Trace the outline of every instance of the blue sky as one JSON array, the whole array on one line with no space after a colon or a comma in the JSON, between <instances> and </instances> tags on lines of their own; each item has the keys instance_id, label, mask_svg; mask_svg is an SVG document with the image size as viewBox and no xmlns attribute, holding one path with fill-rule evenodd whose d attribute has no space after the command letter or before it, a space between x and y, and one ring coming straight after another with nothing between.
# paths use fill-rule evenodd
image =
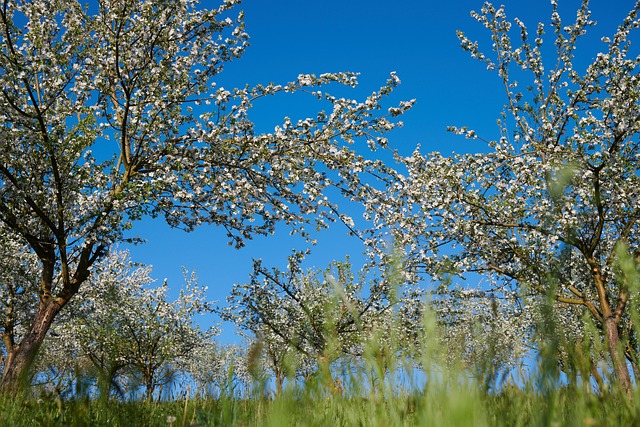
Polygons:
<instances>
[{"instance_id":1,"label":"blue sky","mask_svg":"<svg viewBox=\"0 0 640 427\"><path fill-rule=\"evenodd\" d=\"M396 71L402 82L394 95L395 100L417 99L415 107L402 118L406 126L389 134L390 146L408 155L419 143L424 151L458 152L483 150L482 143L469 141L446 132L447 125L468 126L488 140L498 136L496 122L504 102L503 90L497 75L469 57L459 46L455 30L462 30L471 38L484 42L485 51L489 51L488 33L468 15L471 9L480 9L483 1L379 0L246 0L237 9L245 11L246 30L249 34L251 44L243 58L227 66L217 82L227 88L271 82L282 83L296 79L298 74L349 71L361 72L360 85L349 94L353 98L362 99L385 82L391 71ZM201 285L209 286L209 299L224 302L233 284L246 282L251 272L253 258L262 258L266 265L283 267L291 250L307 247L302 240L288 236L288 230L283 225L274 236L258 237L240 251L228 246L223 229L204 226L191 233L171 229L159 219L143 221L134 225L133 232L147 240L145 244L128 248L136 261L154 265L153 276L160 280L167 278L176 290L182 282L182 267L196 271ZM345 228L337 226L317 235L318 244L308 259L308 266L323 268L332 260L341 260L349 253L358 264L363 249L358 240L348 236ZM301 112L321 110L322 105L309 98L305 104L293 97L261 100L253 115L260 131L271 131L286 115L297 119ZM632 5L631 1L613 0L592 0L592 16L599 24L581 48L587 61L592 58L600 35L610 35ZM519 17L533 30L539 20L547 22L552 7L547 0L503 0L508 17ZM568 25L580 3L575 0L559 0L561 14ZM228 342L236 339L226 324L222 339ZM203 0L203 4L216 4L216 0Z\"/></svg>"}]
</instances>

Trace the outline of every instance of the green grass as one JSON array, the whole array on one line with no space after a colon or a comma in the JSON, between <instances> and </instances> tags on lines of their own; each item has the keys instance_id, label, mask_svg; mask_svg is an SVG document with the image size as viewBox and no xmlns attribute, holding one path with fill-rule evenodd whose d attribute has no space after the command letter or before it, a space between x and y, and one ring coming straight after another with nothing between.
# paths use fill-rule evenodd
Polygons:
<instances>
[{"instance_id":1,"label":"green grass","mask_svg":"<svg viewBox=\"0 0 640 427\"><path fill-rule=\"evenodd\" d=\"M416 361L389 356L381 358L379 352L365 351L365 357L341 370L338 377L342 386L335 388L337 371L325 371L307 381L287 381L280 396L254 394L247 397L228 395L159 401L136 400L72 399L67 400L6 397L0 399L0 426L244 426L269 427L284 426L435 426L439 427L564 426L640 426L640 395L630 402L612 387L599 393L579 382L557 381L558 369L548 361L540 360L538 369L531 369L517 381L504 382L498 387L488 388L471 376L461 363L453 362L444 367L432 362L441 359L435 343L431 341L430 351L423 352L420 371L415 371ZM257 384L253 390L264 390L263 385ZM426 323L424 329L434 331ZM372 343L372 348L378 348L378 343Z\"/></svg>"},{"instance_id":2,"label":"green grass","mask_svg":"<svg viewBox=\"0 0 640 427\"><path fill-rule=\"evenodd\" d=\"M506 426L640 426L640 395L630 402L612 389L599 393L578 384L551 382L556 385L541 387L542 381L558 371L546 372L542 369L550 364L540 363L540 367L516 385L508 384L489 390L454 363L444 368L428 362L437 359L437 354L430 353L422 362L423 370L416 375L415 364L400 359L385 363L397 372L395 376L379 366L380 359L360 361L358 365L342 371L339 378L342 386L338 392L332 385L335 378L324 378L320 375L306 382L288 381L280 396L269 395L204 397L168 401L80 399L67 400L6 397L0 400L0 426L261 426L381 426L495 427ZM254 390L265 389L258 386Z\"/></svg>"},{"instance_id":3,"label":"green grass","mask_svg":"<svg viewBox=\"0 0 640 427\"><path fill-rule=\"evenodd\" d=\"M92 400L58 402L31 400L27 401L5 400L0 404L1 415L0 424L8 426L187 426L191 425L224 426L424 426L627 426L640 425L640 419L634 405L614 396L586 394L567 388L556 390L552 397L518 388L511 388L495 395L480 395L473 390L459 385L420 393L403 394L386 398L331 396L322 399L290 394L274 399L196 399L185 401L153 402L140 401L132 402L111 401L105 404Z\"/></svg>"}]
</instances>

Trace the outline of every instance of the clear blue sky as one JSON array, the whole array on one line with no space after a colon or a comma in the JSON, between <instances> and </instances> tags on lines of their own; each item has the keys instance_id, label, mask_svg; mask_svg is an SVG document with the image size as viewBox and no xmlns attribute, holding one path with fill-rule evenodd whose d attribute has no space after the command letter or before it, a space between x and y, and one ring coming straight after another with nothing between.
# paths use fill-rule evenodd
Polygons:
<instances>
[{"instance_id":1,"label":"clear blue sky","mask_svg":"<svg viewBox=\"0 0 640 427\"><path fill-rule=\"evenodd\" d=\"M482 150L482 143L470 142L446 132L447 125L468 126L489 140L497 136L496 122L505 100L498 76L470 57L459 47L456 30L463 30L470 38L484 41L485 51L489 50L488 33L468 15L471 9L480 9L483 1L379 0L246 0L237 9L245 11L246 29L250 36L251 45L243 58L227 66L218 83L228 88L252 84L295 80L298 74L349 71L361 72L360 84L351 97L362 99L383 84L391 71L396 71L402 81L394 99L418 99L415 108L403 117L405 127L389 134L390 145L408 155L419 143L424 151L460 152ZM154 266L153 276L160 280L167 277L176 290L182 282L182 266L197 272L200 284L208 286L210 299L224 302L233 284L246 282L251 272L253 258L262 258L266 265L283 267L292 248L303 249L306 243L289 235L285 226L274 236L259 237L239 251L228 246L223 230L215 227L203 227L190 234L170 229L161 220L146 220L134 225L133 232L147 240L146 244L128 248L134 260ZM357 266L363 249L358 240L348 236L346 229L337 226L320 234L307 266L323 268L332 260L341 260L349 253ZM262 100L253 116L262 131L271 131L285 115L297 119L300 111L312 111L323 107L308 98L308 105L299 105L297 99ZM619 0L592 0L593 19L598 21L592 41L611 34L634 2ZM507 16L520 18L533 30L540 19L547 23L551 8L548 0L504 0ZM559 0L561 14L568 25L580 3L576 0ZM223 341L234 341L232 330L226 324ZM592 57L593 45L586 43L585 49L587 60ZM216 4L216 0L202 0L203 5Z\"/></svg>"}]
</instances>

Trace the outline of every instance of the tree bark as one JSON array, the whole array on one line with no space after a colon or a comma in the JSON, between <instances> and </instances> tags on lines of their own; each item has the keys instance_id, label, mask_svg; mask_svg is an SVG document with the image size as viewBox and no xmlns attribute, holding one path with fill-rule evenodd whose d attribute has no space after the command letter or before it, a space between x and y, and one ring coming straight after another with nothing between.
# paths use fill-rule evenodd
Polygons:
<instances>
[{"instance_id":1,"label":"tree bark","mask_svg":"<svg viewBox=\"0 0 640 427\"><path fill-rule=\"evenodd\" d=\"M638 361L637 357L633 357L630 359L633 373L634 380L636 384L640 384L640 365Z\"/></svg>"},{"instance_id":2,"label":"tree bark","mask_svg":"<svg viewBox=\"0 0 640 427\"><path fill-rule=\"evenodd\" d=\"M604 326L608 348L613 363L614 373L621 391L623 391L628 398L632 398L632 385L629 370L623 353L621 347L617 324L613 316L609 316L605 319Z\"/></svg>"},{"instance_id":3,"label":"tree bark","mask_svg":"<svg viewBox=\"0 0 640 427\"><path fill-rule=\"evenodd\" d=\"M33 322L27 334L11 353L6 357L3 375L0 384L0 392L5 393L19 392L28 384L30 368L45 337L54 319L63 306L56 299L52 298L41 304Z\"/></svg>"},{"instance_id":4,"label":"tree bark","mask_svg":"<svg viewBox=\"0 0 640 427\"><path fill-rule=\"evenodd\" d=\"M625 394L629 400L633 397L632 384L626 358L624 354L620 339L618 328L618 323L624 310L626 304L621 302L618 304L624 304L612 310L609 302L609 298L606 285L607 281L606 277L602 274L602 269L594 257L591 255L585 258L593 273L594 282L597 293L603 321L603 328L610 357L611 357L615 376L619 390Z\"/></svg>"},{"instance_id":5,"label":"tree bark","mask_svg":"<svg viewBox=\"0 0 640 427\"><path fill-rule=\"evenodd\" d=\"M282 394L284 378L284 372L276 368L275 372L276 392L277 397L282 395Z\"/></svg>"},{"instance_id":6,"label":"tree bark","mask_svg":"<svg viewBox=\"0 0 640 427\"><path fill-rule=\"evenodd\" d=\"M149 402L153 402L153 395L155 391L155 377L154 372L152 368L146 367L143 376L143 381L145 385L146 398Z\"/></svg>"}]
</instances>

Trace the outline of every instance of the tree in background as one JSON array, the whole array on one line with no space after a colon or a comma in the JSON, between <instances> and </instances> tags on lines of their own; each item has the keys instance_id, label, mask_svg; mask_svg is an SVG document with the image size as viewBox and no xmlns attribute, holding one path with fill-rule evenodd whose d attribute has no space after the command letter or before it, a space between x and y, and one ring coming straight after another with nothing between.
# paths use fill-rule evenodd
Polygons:
<instances>
[{"instance_id":1,"label":"tree in background","mask_svg":"<svg viewBox=\"0 0 640 427\"><path fill-rule=\"evenodd\" d=\"M446 351L446 365L460 364L476 378L486 391L499 384L512 373L522 367L523 359L528 356L532 348L533 332L532 326L536 320L536 311L531 307L520 304L518 295L495 295L480 288L470 288L441 286L432 295L431 304L438 321L441 347ZM444 362L440 360L433 363Z\"/></svg>"},{"instance_id":2,"label":"tree in background","mask_svg":"<svg viewBox=\"0 0 640 427\"><path fill-rule=\"evenodd\" d=\"M193 276L187 278L187 285L183 288L175 301L168 301L166 294L168 290L167 282L155 289L138 291L127 299L119 298L112 301L112 308L121 307L124 300L126 306L123 311L125 317L114 325L122 325L123 330L120 335L120 345L123 349L122 354L127 364L128 370L144 387L146 398L152 399L159 386L171 385L175 375L183 371L183 366L198 348L211 343L213 337L218 334L217 328L212 327L202 331L196 323L196 316L212 312L213 308L206 300L205 294L206 288L198 287Z\"/></svg>"},{"instance_id":3,"label":"tree in background","mask_svg":"<svg viewBox=\"0 0 640 427\"><path fill-rule=\"evenodd\" d=\"M251 389L252 379L247 366L247 347L233 344L224 345L213 340L209 342L204 342L187 357L183 359L180 365L183 372L191 382L187 387L195 384L195 394L202 397L218 399L224 396L236 397L241 396L248 396Z\"/></svg>"},{"instance_id":4,"label":"tree in background","mask_svg":"<svg viewBox=\"0 0 640 427\"><path fill-rule=\"evenodd\" d=\"M151 399L160 387L171 383L198 349L212 344L212 338L218 333L216 328L202 329L196 324L197 316L212 312L212 305L205 300L205 289L198 286L194 275L185 275L186 283L176 301L169 301L166 294L168 289L167 281L160 286L152 287L151 268L132 264L126 251L109 253L95 268L94 275L89 279L90 285L83 288L61 317L45 342L44 358L36 366L60 366L65 364L68 357L58 360L58 356L65 352L79 360L89 361L97 381L97 386L101 396L108 397L113 389L123 396L126 386L143 385L146 398Z\"/></svg>"},{"instance_id":5,"label":"tree in background","mask_svg":"<svg viewBox=\"0 0 640 427\"><path fill-rule=\"evenodd\" d=\"M392 347L388 341L403 337L410 341L412 329L421 324L421 311L409 308L422 305L422 295L418 289L411 288L403 289L386 278L373 277L370 270L364 269L356 279L350 261L334 262L325 270L314 270L304 271L301 266L305 254L295 251L290 257L286 271L265 268L259 260L255 261L252 279L249 283L235 285L228 299L229 305L221 312L225 318L234 322L240 329L249 333L266 358L268 367L275 375L277 391L281 391L282 381L292 368L286 364L297 363L308 375L322 370L328 374L331 364L342 359L355 359L363 355L368 340L375 339L380 347ZM396 318L411 314L415 316L403 322L396 322ZM406 331L402 326L406 324L414 325ZM310 372L309 365L314 367Z\"/></svg>"},{"instance_id":6,"label":"tree in background","mask_svg":"<svg viewBox=\"0 0 640 427\"><path fill-rule=\"evenodd\" d=\"M335 97L313 87L326 84L354 86L357 82L355 74L300 75L296 81L283 85L273 84L229 91L214 83L225 62L240 57L248 43L241 16L231 19L236 0L226 0L217 8L205 9L192 0L112 0L90 1L85 8L80 1L44 0L2 1L0 14L0 223L39 261L37 299L27 310L29 318L21 337L11 328L4 328L6 351L1 388L5 391L19 387L57 314L75 296L113 243L125 239L125 232L144 215L163 216L171 226L191 229L204 222L223 226L236 247L255 235L272 233L277 222L285 222L304 235L304 224L314 222L319 228L336 219L337 205L324 197L326 188L337 188L349 197L366 198L360 175L371 172L382 179L390 173L381 162L360 156L347 145L362 136L373 149L387 144L380 135L397 126L388 119L411 107L411 102L383 111L380 103L399 81L393 74L387 85L361 102ZM287 119L271 133L257 135L247 113L256 99L282 92L307 91L322 101L328 112L295 123Z\"/></svg>"},{"instance_id":7,"label":"tree in background","mask_svg":"<svg viewBox=\"0 0 640 427\"><path fill-rule=\"evenodd\" d=\"M636 364L638 347L629 330L630 285L617 273L618 249L624 247L636 262L640 259L640 152L639 57L633 55L629 47L640 23L637 3L612 36L602 38L603 50L585 67L578 66L576 45L594 23L585 0L569 25L563 23L554 0L549 34L554 38L553 48L546 48L546 25L539 23L532 37L522 20L508 21L504 10L488 3L471 15L490 32L494 53L484 54L476 43L459 33L463 48L500 75L507 95L506 113L500 123L501 137L495 141L487 141L482 153L444 156L436 152L424 155L418 151L403 160L408 176L388 189L387 205L373 212L381 226L392 225L396 245L406 249L407 265L410 271L430 273L437 280L449 272L463 276L478 272L487 280L485 289L498 297L519 295L520 304L534 304L550 295L555 301L554 310L587 314L602 333L617 385L629 395L632 387L626 358ZM477 141L478 137L472 129L452 129ZM560 326L568 328L581 322L569 322Z\"/></svg>"}]
</instances>

